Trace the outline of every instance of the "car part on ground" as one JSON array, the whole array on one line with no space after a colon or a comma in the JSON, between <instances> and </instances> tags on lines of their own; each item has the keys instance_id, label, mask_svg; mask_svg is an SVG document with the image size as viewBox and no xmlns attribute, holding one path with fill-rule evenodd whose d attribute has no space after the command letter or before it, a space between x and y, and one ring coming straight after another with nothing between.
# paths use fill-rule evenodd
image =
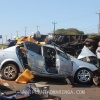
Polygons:
<instances>
[{"instance_id":1,"label":"car part on ground","mask_svg":"<svg viewBox=\"0 0 100 100\"><path fill-rule=\"evenodd\" d=\"M74 85L74 81L73 76L67 76L69 77L65 79L65 82L67 82L67 84L72 85Z\"/></svg>"},{"instance_id":2,"label":"car part on ground","mask_svg":"<svg viewBox=\"0 0 100 100\"><path fill-rule=\"evenodd\" d=\"M43 99L50 100L61 100L61 97L50 95L49 92L50 88L49 90L49 86L45 85L38 84L36 83L31 84L33 83L29 84L26 84L25 89L16 91L9 91L5 92L5 90L3 93L3 90L0 94L0 99L3 100L45 100Z\"/></svg>"},{"instance_id":3,"label":"car part on ground","mask_svg":"<svg viewBox=\"0 0 100 100\"><path fill-rule=\"evenodd\" d=\"M17 83L26 83L31 82L34 77L33 73L27 69L15 80Z\"/></svg>"}]
</instances>

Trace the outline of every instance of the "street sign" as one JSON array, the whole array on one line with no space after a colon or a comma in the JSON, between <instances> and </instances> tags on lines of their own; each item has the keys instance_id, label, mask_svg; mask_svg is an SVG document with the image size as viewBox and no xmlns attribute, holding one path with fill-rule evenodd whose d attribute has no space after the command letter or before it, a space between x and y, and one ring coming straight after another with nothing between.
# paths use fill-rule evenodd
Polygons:
<instances>
[{"instance_id":1,"label":"street sign","mask_svg":"<svg viewBox=\"0 0 100 100\"><path fill-rule=\"evenodd\" d=\"M0 35L0 40L2 37L2 35Z\"/></svg>"}]
</instances>

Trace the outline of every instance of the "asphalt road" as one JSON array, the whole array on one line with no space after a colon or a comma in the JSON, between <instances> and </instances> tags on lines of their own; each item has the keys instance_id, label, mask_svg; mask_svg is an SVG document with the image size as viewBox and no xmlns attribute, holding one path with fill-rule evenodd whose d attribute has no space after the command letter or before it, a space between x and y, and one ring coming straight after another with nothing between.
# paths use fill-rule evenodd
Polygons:
<instances>
[{"instance_id":1,"label":"asphalt road","mask_svg":"<svg viewBox=\"0 0 100 100\"><path fill-rule=\"evenodd\" d=\"M50 93L51 95L60 96L61 98L61 100L100 100L100 89L99 87L95 87L93 84L89 85L85 85L75 84L72 86L73 85L69 85L65 83L60 79L56 79L46 78L39 77L37 78L32 82L34 83L38 83L44 85L49 85L50 87ZM13 81L8 81L0 80L1 85L2 83L8 88L15 91L21 89L23 89L25 86L25 84L20 84ZM10 86L7 86L7 82L9 85Z\"/></svg>"},{"instance_id":2,"label":"asphalt road","mask_svg":"<svg viewBox=\"0 0 100 100\"><path fill-rule=\"evenodd\" d=\"M61 98L61 100L100 100L100 88L93 85L94 84L88 85L76 84L72 85L74 86L66 84L61 80L60 79L56 80L58 79L54 80L56 79L46 78L37 79L40 81L35 81L41 84L45 84L50 86L50 93L53 95L60 96Z\"/></svg>"}]
</instances>

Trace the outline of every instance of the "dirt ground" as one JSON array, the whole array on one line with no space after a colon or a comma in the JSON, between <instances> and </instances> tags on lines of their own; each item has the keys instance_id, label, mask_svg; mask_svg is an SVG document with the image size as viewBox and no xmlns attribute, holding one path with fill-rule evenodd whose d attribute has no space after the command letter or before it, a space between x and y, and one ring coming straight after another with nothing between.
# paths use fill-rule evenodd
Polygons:
<instances>
[{"instance_id":1,"label":"dirt ground","mask_svg":"<svg viewBox=\"0 0 100 100\"><path fill-rule=\"evenodd\" d=\"M76 84L72 85L74 86L66 84L61 80L59 79L43 78L40 78L36 79L32 82L34 83L32 84L37 83L44 85L49 85L50 87L50 95L59 96L61 97L61 100L100 100L100 95L99 91L100 93L100 88L93 85L94 84L88 85ZM0 80L0 86L1 84L0 89L0 90L7 91L13 91L22 90L24 89L26 84L20 84L13 81L10 81Z\"/></svg>"}]
</instances>

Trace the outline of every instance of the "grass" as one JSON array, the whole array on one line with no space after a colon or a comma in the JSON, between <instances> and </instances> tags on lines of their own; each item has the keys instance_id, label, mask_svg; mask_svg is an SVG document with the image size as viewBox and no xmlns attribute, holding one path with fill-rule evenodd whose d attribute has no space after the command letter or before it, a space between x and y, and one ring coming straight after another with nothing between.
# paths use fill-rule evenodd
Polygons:
<instances>
[{"instance_id":1,"label":"grass","mask_svg":"<svg viewBox=\"0 0 100 100\"><path fill-rule=\"evenodd\" d=\"M5 44L0 44L0 48L3 48L1 47L5 48L8 46Z\"/></svg>"}]
</instances>

